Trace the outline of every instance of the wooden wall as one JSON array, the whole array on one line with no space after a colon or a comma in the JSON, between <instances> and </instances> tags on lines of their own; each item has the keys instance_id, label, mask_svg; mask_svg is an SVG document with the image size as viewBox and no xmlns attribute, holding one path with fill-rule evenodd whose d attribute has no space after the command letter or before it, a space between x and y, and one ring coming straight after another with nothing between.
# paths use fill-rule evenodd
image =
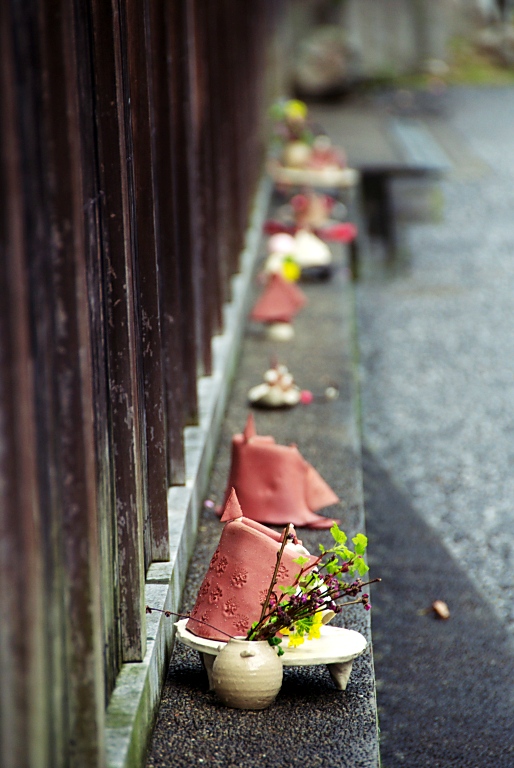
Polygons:
<instances>
[{"instance_id":1,"label":"wooden wall","mask_svg":"<svg viewBox=\"0 0 514 768\"><path fill-rule=\"evenodd\" d=\"M150 562L168 559L167 487L184 482L183 427L197 421L196 379L211 372L211 337L222 329L222 303L229 298L229 277L236 271L249 207L262 166L262 140L268 49L277 3L264 0L5 0L0 5L0 764L5 768L103 765L103 715L121 663L141 660L145 650L144 578Z\"/></svg>"}]
</instances>

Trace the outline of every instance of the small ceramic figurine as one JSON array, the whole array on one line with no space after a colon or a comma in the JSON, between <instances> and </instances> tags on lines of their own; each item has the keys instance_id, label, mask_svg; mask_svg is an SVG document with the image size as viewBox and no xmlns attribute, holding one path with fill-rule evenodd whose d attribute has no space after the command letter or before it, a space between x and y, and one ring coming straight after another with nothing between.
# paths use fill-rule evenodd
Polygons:
<instances>
[{"instance_id":1,"label":"small ceramic figurine","mask_svg":"<svg viewBox=\"0 0 514 768\"><path fill-rule=\"evenodd\" d=\"M227 496L234 487L247 517L267 525L281 525L289 522L297 526L313 528L330 528L337 520L318 515L315 511L339 502L339 498L311 464L303 458L295 445L286 446L277 444L272 436L261 436L257 434L253 415L249 414L243 433L234 435L232 439L231 465L227 486Z\"/></svg>"},{"instance_id":2,"label":"small ceramic figurine","mask_svg":"<svg viewBox=\"0 0 514 768\"><path fill-rule=\"evenodd\" d=\"M296 406L301 401L302 391L294 382L293 376L289 372L286 366L277 364L266 371L264 375L264 382L251 388L248 393L248 399L251 405L258 407L269 408L284 408Z\"/></svg>"},{"instance_id":3,"label":"small ceramic figurine","mask_svg":"<svg viewBox=\"0 0 514 768\"><path fill-rule=\"evenodd\" d=\"M287 143L284 147L282 155L282 163L285 167L302 169L307 167L311 158L312 150L310 146L303 141L296 140Z\"/></svg>"},{"instance_id":4,"label":"small ceramic figurine","mask_svg":"<svg viewBox=\"0 0 514 768\"><path fill-rule=\"evenodd\" d=\"M330 248L318 237L314 233L307 230L298 230L294 237L285 233L279 233L270 237L268 246L271 252L266 261L264 268L266 272L295 277L304 276L310 276L314 270L324 270L320 277L328 277L331 271L332 263L332 254ZM291 264L295 265L297 272L291 270Z\"/></svg>"},{"instance_id":5,"label":"small ceramic figurine","mask_svg":"<svg viewBox=\"0 0 514 768\"><path fill-rule=\"evenodd\" d=\"M296 225L299 229L307 228L311 229L322 226L327 223L331 212L335 202L334 198L327 195L317 194L312 191L295 195L291 199L290 204L292 208L294 218Z\"/></svg>"},{"instance_id":6,"label":"small ceramic figurine","mask_svg":"<svg viewBox=\"0 0 514 768\"><path fill-rule=\"evenodd\" d=\"M275 340L289 340L294 333L291 323L293 318L307 302L306 296L296 285L284 279L280 273L272 273L269 278L262 294L255 304L250 316L252 321L266 324L269 337Z\"/></svg>"},{"instance_id":7,"label":"small ceramic figurine","mask_svg":"<svg viewBox=\"0 0 514 768\"><path fill-rule=\"evenodd\" d=\"M332 263L332 255L330 249L321 239L311 232L305 229L297 231L295 238L295 249L294 258L302 270L305 270L314 267L326 267Z\"/></svg>"},{"instance_id":8,"label":"small ceramic figurine","mask_svg":"<svg viewBox=\"0 0 514 768\"><path fill-rule=\"evenodd\" d=\"M282 540L281 535L244 516L235 491L231 490L220 521L225 523L218 546L212 558L187 625L190 632L201 637L226 642L228 636L245 636L253 622L258 620L273 574ZM310 554L300 545L292 527L290 533L291 537L284 549L279 572L280 584L291 585L300 567L293 561L300 555Z\"/></svg>"},{"instance_id":9,"label":"small ceramic figurine","mask_svg":"<svg viewBox=\"0 0 514 768\"><path fill-rule=\"evenodd\" d=\"M267 248L269 254L279 254L283 256L289 255L293 256L296 245L296 242L294 237L284 231L273 235L268 239Z\"/></svg>"},{"instance_id":10,"label":"small ceramic figurine","mask_svg":"<svg viewBox=\"0 0 514 768\"><path fill-rule=\"evenodd\" d=\"M311 169L322 170L335 170L344 168L347 164L346 156L342 149L333 146L330 138L325 135L320 135L315 137L312 146L310 155L307 164Z\"/></svg>"}]
</instances>

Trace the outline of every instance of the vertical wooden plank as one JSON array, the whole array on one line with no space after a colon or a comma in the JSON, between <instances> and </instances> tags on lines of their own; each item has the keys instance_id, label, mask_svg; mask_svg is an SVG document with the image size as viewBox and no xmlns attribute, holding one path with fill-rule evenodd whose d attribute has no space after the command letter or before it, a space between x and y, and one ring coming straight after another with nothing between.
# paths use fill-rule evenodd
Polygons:
<instances>
[{"instance_id":1,"label":"vertical wooden plank","mask_svg":"<svg viewBox=\"0 0 514 768\"><path fill-rule=\"evenodd\" d=\"M203 249L202 253L205 273L204 300L203 304L206 310L204 322L205 332L209 338L222 331L222 305L223 295L217 250L218 240L218 223L216 215L216 201L218 190L214 173L213 156L216 148L214 139L215 131L212 102L217 98L212 87L214 74L210 68L209 49L215 47L215 41L211 36L211 24L212 8L210 0L195 0L192 4L195 39L195 56L198 79L199 100L201 109L199 128L199 146L200 186L203 210Z\"/></svg>"},{"instance_id":2,"label":"vertical wooden plank","mask_svg":"<svg viewBox=\"0 0 514 768\"><path fill-rule=\"evenodd\" d=\"M170 39L170 93L173 184L175 192L173 197L174 213L175 251L179 265L180 290L182 311L180 321L182 345L184 413L186 424L196 424L198 420L198 404L196 384L197 374L197 341L196 307L197 299L194 288L195 261L192 256L192 231L193 227L191 205L192 196L188 150L188 138L190 130L188 117L189 111L188 94L189 90L187 49L185 44L186 14L186 0L178 0L168 4L168 32Z\"/></svg>"},{"instance_id":3,"label":"vertical wooden plank","mask_svg":"<svg viewBox=\"0 0 514 768\"><path fill-rule=\"evenodd\" d=\"M202 212L201 221L201 260L204 278L202 288L203 324L206 350L204 350L204 359L208 366L208 373L212 368L212 354L210 341L213 335L220 332L222 323L220 280L216 257L217 233L217 221L214 215L216 190L214 182L212 164L212 141L213 127L211 121L211 100L213 96L210 87L210 76L207 52L209 45L214 45L214 41L209 39L210 0L192 0L190 16L191 34L193 41L191 53L196 84L194 91L196 96L196 137L198 157L199 198Z\"/></svg>"},{"instance_id":4,"label":"vertical wooden plank","mask_svg":"<svg viewBox=\"0 0 514 768\"><path fill-rule=\"evenodd\" d=\"M231 0L221 0L220 6L221 10L220 41L222 53L222 80L224 85L225 101L223 114L225 139L225 160L228 171L227 198L227 211L229 216L227 233L228 245L229 270L231 274L237 271L240 246L239 233L239 200L241 192L239 182L239 154L237 150L239 138L238 121L240 106L236 101L235 79L237 74L236 70L241 64L235 59L234 52L236 31L233 18L233 11L238 9L233 7Z\"/></svg>"},{"instance_id":5,"label":"vertical wooden plank","mask_svg":"<svg viewBox=\"0 0 514 768\"><path fill-rule=\"evenodd\" d=\"M84 231L86 259L87 290L89 310L92 377L92 390L94 417L95 456L99 536L99 571L102 617L104 684L105 704L114 686L116 677L121 665L121 652L118 620L116 518L114 491L113 458L110 429L110 413L107 362L106 292L100 232L100 201L103 195L100 187L95 118L95 103L92 76L92 24L90 3L84 4L76 0L80 21L76 25L77 64L80 122L89 129L81 131L81 141L83 160L82 171L85 225Z\"/></svg>"},{"instance_id":6,"label":"vertical wooden plank","mask_svg":"<svg viewBox=\"0 0 514 768\"><path fill-rule=\"evenodd\" d=\"M53 345L52 355L56 421L51 426L54 440L62 532L63 602L66 608L67 759L76 766L96 766L103 761L104 683L101 647L97 496L92 397L92 377L87 296L86 259L81 132L76 53L76 27L84 24L83 18L73 16L73 6L63 0L42 3L40 18L44 88L45 163L47 170L48 198L51 233L53 339L47 339L48 346Z\"/></svg>"},{"instance_id":7,"label":"vertical wooden plank","mask_svg":"<svg viewBox=\"0 0 514 768\"><path fill-rule=\"evenodd\" d=\"M28 96L27 73L19 61L30 49L30 28L34 23L34 8L24 7L24 25L9 1L0 6L0 192L0 297L0 464L0 680L0 764L6 768L18 768L21 764L34 768L47 768L49 764L49 742L46 718L47 706L45 670L47 666L44 621L42 559L38 512L39 504L35 426L33 364L30 346L29 291L26 261L24 184L23 171L27 158L22 153L21 139L25 114L20 114L19 90Z\"/></svg>"},{"instance_id":8,"label":"vertical wooden plank","mask_svg":"<svg viewBox=\"0 0 514 768\"><path fill-rule=\"evenodd\" d=\"M172 159L172 129L170 93L172 57L170 27L170 4L165 0L153 0L149 6L150 20L149 30L151 57L151 92L154 147L154 186L155 194L157 250L159 261L162 346L166 402L168 471L170 484L183 484L185 480L185 464L183 431L185 424L184 412L183 371L181 321L183 310L181 301L179 261L177 251L173 201L181 192L175 188Z\"/></svg>"},{"instance_id":9,"label":"vertical wooden plank","mask_svg":"<svg viewBox=\"0 0 514 768\"><path fill-rule=\"evenodd\" d=\"M128 164L132 161L127 137L128 123L126 112L127 98L124 88L119 12L117 1L92 0L94 67L98 145L102 193L101 200L102 247L106 274L110 396L118 539L117 544L119 604L122 658L126 661L142 660L145 644L143 521L146 498L144 489L145 457L142 442L145 427L140 387L142 380L139 329L136 307L134 266L133 215L129 193Z\"/></svg>"},{"instance_id":10,"label":"vertical wooden plank","mask_svg":"<svg viewBox=\"0 0 514 768\"><path fill-rule=\"evenodd\" d=\"M197 338L197 367L199 375L210 375L212 368L211 326L212 308L212 288L209 282L209 272L207 262L205 196L208 192L204 187L202 152L202 134L204 127L205 96L204 91L204 74L198 49L197 28L197 10L195 0L186 0L184 39L186 50L188 73L188 110L186 118L189 127L187 147L189 160L190 194L189 204L191 209L192 224L191 233L191 254L194 266L193 283L195 294L195 322Z\"/></svg>"},{"instance_id":11,"label":"vertical wooden plank","mask_svg":"<svg viewBox=\"0 0 514 768\"><path fill-rule=\"evenodd\" d=\"M115 499L113 455L110 419L110 397L108 375L108 350L106 310L107 298L105 268L102 249L100 222L100 206L103 195L100 185L93 78L92 22L90 3L81 4L81 0L75 0L83 10L82 24L77 25L77 50L81 121L89 128L81 133L82 152L85 159L82 170L85 225L87 290L91 331L90 332L97 494L99 537L99 572L102 618L102 639L104 675L104 698L107 703L121 665L121 651L119 621L119 613L116 510Z\"/></svg>"},{"instance_id":12,"label":"vertical wooden plank","mask_svg":"<svg viewBox=\"0 0 514 768\"><path fill-rule=\"evenodd\" d=\"M223 134L223 84L220 74L220 64L221 50L219 30L220 22L220 9L217 0L208 0L208 10L205 53L207 60L206 65L209 81L208 87L209 99L210 121L211 126L209 156L211 166L213 213L215 224L215 252L214 257L218 270L218 289L220 302L230 301L228 260L227 251L227 171L224 153Z\"/></svg>"},{"instance_id":13,"label":"vertical wooden plank","mask_svg":"<svg viewBox=\"0 0 514 768\"><path fill-rule=\"evenodd\" d=\"M151 73L147 61L147 35L149 31L148 4L135 0L126 0L120 7L124 23L122 28L124 51L127 64L127 95L130 102L130 114L132 138L132 161L130 165L134 198L135 257L138 269L138 283L141 323L146 433L147 483L148 498L144 531L146 567L153 560L163 560L169 556L169 543L167 519L167 470L166 409L164 399L162 361L157 245L155 227L155 206L153 172L155 153L152 149L149 94Z\"/></svg>"}]
</instances>

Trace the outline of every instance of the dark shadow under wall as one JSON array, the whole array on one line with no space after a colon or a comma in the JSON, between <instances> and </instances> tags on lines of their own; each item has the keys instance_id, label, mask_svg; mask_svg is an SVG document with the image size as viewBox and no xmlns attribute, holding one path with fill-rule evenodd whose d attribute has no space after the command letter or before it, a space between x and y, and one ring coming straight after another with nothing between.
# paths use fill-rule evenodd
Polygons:
<instances>
[{"instance_id":1,"label":"dark shadow under wall","mask_svg":"<svg viewBox=\"0 0 514 768\"><path fill-rule=\"evenodd\" d=\"M446 548L435 530L429 527L369 451L365 450L363 458L365 506L371 570L384 580L372 590L372 626L380 728L382 768L454 768L511 768L514 764L514 651L488 600L488 595L480 594ZM448 621L437 620L432 612L425 613L435 599L445 600L452 612Z\"/></svg>"}]
</instances>

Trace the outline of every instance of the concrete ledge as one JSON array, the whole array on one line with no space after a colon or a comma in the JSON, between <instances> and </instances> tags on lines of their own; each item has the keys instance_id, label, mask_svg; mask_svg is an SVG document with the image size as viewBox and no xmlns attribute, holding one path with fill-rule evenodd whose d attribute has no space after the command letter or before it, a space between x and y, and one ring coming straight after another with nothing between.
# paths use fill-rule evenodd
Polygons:
<instances>
[{"instance_id":1,"label":"concrete ledge","mask_svg":"<svg viewBox=\"0 0 514 768\"><path fill-rule=\"evenodd\" d=\"M271 181L266 177L261 182L256 197L240 263L240 271L232 280L232 302L224 307L224 334L213 338L213 372L211 376L201 378L198 384L200 424L185 430L186 466L186 485L169 488L168 507L170 534L170 561L152 564L148 572L145 596L146 603L161 609L178 610L189 562L195 542L200 509L207 486L225 410L237 363L249 300L251 281L258 254L263 222L267 211L271 192ZM147 617L147 647L144 659L141 663L123 664L106 713L106 765L110 768L139 768L143 763L148 741L154 724L173 644L173 622L161 614L153 613Z\"/></svg>"},{"instance_id":2,"label":"concrete ledge","mask_svg":"<svg viewBox=\"0 0 514 768\"><path fill-rule=\"evenodd\" d=\"M335 619L365 635L370 647L355 660L346 691L336 689L325 667L286 667L282 688L274 705L266 711L248 712L222 707L207 689L207 680L196 651L176 643L146 766L168 768L172 765L191 766L208 763L213 768L239 767L294 768L325 765L334 768L379 768L378 733L370 615L359 606L352 606ZM221 432L221 438L209 483L209 498L221 503L229 470L232 435L243 428L248 414L247 391L259 381L273 354L289 367L300 387L321 395L312 404L283 411L255 411L258 434L272 434L280 444L296 443L304 457L316 467L342 500L338 505L324 510L327 515L341 518L343 528L350 537L365 529L362 478L356 355L354 288L339 248L335 273L330 281L306 283L301 286L308 298L308 304L295 320L295 337L286 343L273 342L254 324L248 322L238 368ZM221 533L219 518L209 509L202 509L198 535L183 594L184 608L191 609ZM329 532L301 529L300 537L311 552L318 551L318 543L329 544ZM324 402L323 390L333 382L339 386L339 399Z\"/></svg>"}]
</instances>

